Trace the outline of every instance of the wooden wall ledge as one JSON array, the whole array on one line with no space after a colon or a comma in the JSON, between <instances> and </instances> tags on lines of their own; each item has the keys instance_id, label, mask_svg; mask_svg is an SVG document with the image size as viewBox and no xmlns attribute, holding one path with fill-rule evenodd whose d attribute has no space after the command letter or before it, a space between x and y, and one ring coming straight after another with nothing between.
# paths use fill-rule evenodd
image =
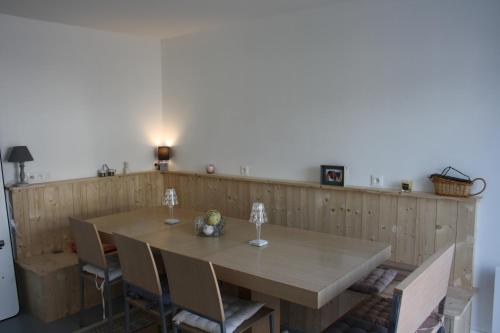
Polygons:
<instances>
[{"instance_id":1,"label":"wooden wall ledge","mask_svg":"<svg viewBox=\"0 0 500 333\"><path fill-rule=\"evenodd\" d=\"M479 196L466 198L442 196L427 192L421 192L417 191L411 192L402 192L397 189L391 188L380 188L356 186L343 186L345 187L336 186L322 185L318 182L297 181L291 180L285 180L243 176L219 174L209 174L185 171L169 171L168 173L172 174L216 179L225 180L231 180L245 182L263 183L265 184L276 185L293 186L305 188L321 189L339 191L358 192L376 194L392 195L402 197L408 197L432 199L439 199L461 201L475 202L481 199Z\"/></svg>"},{"instance_id":2,"label":"wooden wall ledge","mask_svg":"<svg viewBox=\"0 0 500 333\"><path fill-rule=\"evenodd\" d=\"M259 177L252 177L235 175L219 174L210 174L187 171L169 171L167 174L190 176L215 179L275 185L292 186L306 188L339 191L358 192L372 194L379 194L390 195L399 197L418 198L459 201L464 202L475 202L481 199L481 196L463 198L459 197L440 196L433 193L416 191L410 192L402 192L397 189L391 188L379 188L356 186L346 186L342 187L323 185L318 182L313 182L289 180L274 179ZM100 180L104 181L115 178L126 177L152 173L160 173L157 171L144 171L140 172L136 172L125 175L117 175L110 177L92 177L64 180L31 184L26 186L19 187L13 186L8 187L10 191L15 192L48 186L58 184L93 181Z\"/></svg>"},{"instance_id":3,"label":"wooden wall ledge","mask_svg":"<svg viewBox=\"0 0 500 333\"><path fill-rule=\"evenodd\" d=\"M45 182L35 183L23 186L8 185L7 187L10 192L20 192L32 189L41 188L54 185L71 184L85 182L93 182L101 180L104 181L112 179L134 176L148 174L153 174L160 173L157 171L142 171L136 172L129 173L125 175L121 174L118 174L114 176L104 177L91 177L79 178L60 180Z\"/></svg>"}]
</instances>

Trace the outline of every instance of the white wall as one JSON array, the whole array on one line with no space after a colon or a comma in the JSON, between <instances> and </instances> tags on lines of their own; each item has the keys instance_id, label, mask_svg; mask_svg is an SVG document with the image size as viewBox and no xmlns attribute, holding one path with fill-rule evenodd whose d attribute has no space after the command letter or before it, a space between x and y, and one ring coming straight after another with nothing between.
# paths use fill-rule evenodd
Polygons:
<instances>
[{"instance_id":1,"label":"white wall","mask_svg":"<svg viewBox=\"0 0 500 333\"><path fill-rule=\"evenodd\" d=\"M490 186L482 201L478 227L475 279L480 291L474 306L474 328L489 332L491 324L493 267L500 265L497 246L500 230L496 206L500 198L499 156L500 128L500 2L471 0L351 0L337 1L328 7L231 26L163 41L163 102L166 139L175 145L175 168L201 170L208 162L214 162L221 173L238 174L240 165L249 165L253 176L293 179L319 180L319 164L341 164L349 167L348 185L368 185L370 174L384 175L386 186L395 186L403 178L413 178L417 189L433 190L426 177L450 164L474 176L485 176Z\"/></svg>"},{"instance_id":2,"label":"white wall","mask_svg":"<svg viewBox=\"0 0 500 333\"><path fill-rule=\"evenodd\" d=\"M58 24L0 15L0 148L5 157L6 148L15 145L27 145L36 161L27 163L27 172L50 173L50 179L61 179L94 176L98 168L104 163L121 170L123 161L129 161L131 170L150 170L154 161L153 146L161 130L161 46L158 40L139 38ZM16 177L12 163L4 162L6 180L10 182Z\"/></svg>"}]
</instances>

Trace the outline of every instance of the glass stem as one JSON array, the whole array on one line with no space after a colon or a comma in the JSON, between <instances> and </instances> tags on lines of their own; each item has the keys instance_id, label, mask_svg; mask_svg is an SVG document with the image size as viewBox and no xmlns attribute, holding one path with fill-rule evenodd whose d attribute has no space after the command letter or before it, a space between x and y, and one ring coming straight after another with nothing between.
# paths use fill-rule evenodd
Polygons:
<instances>
[{"instance_id":1,"label":"glass stem","mask_svg":"<svg viewBox=\"0 0 500 333\"><path fill-rule=\"evenodd\" d=\"M171 206L169 207L170 213L170 218L173 218L173 206Z\"/></svg>"},{"instance_id":2,"label":"glass stem","mask_svg":"<svg viewBox=\"0 0 500 333\"><path fill-rule=\"evenodd\" d=\"M259 240L260 242L261 236L261 224L256 223L258 224L256 224L257 236L257 240Z\"/></svg>"}]
</instances>

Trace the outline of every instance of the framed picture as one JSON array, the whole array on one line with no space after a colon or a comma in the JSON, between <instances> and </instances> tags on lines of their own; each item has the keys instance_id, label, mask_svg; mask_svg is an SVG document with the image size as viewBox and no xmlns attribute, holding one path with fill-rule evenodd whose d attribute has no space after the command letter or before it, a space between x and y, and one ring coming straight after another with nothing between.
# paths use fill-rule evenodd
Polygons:
<instances>
[{"instance_id":1,"label":"framed picture","mask_svg":"<svg viewBox=\"0 0 500 333\"><path fill-rule=\"evenodd\" d=\"M325 185L344 186L345 174L345 170L344 166L339 166L321 165L321 184Z\"/></svg>"}]
</instances>

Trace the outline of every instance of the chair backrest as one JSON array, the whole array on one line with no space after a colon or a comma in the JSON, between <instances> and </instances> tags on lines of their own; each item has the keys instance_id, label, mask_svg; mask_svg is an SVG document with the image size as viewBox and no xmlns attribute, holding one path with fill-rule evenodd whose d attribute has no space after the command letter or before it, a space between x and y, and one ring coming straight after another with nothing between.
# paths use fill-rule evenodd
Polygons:
<instances>
[{"instance_id":1,"label":"chair backrest","mask_svg":"<svg viewBox=\"0 0 500 333\"><path fill-rule=\"evenodd\" d=\"M393 297L394 303L393 326L395 329L391 332L416 332L417 330L428 317L440 304L446 297L449 281L455 246L454 244L438 251L430 257L395 288Z\"/></svg>"},{"instance_id":2,"label":"chair backrest","mask_svg":"<svg viewBox=\"0 0 500 333\"><path fill-rule=\"evenodd\" d=\"M222 302L219 287L213 267L211 262L209 262L165 251L161 251L169 283L171 300L175 305L216 321L221 322L225 321Z\"/></svg>"},{"instance_id":3,"label":"chair backrest","mask_svg":"<svg viewBox=\"0 0 500 333\"><path fill-rule=\"evenodd\" d=\"M103 248L99 234L95 225L86 221L74 217L70 217L69 219L72 232L76 246L78 257L83 261L104 270L107 268L107 264L104 253Z\"/></svg>"},{"instance_id":4,"label":"chair backrest","mask_svg":"<svg viewBox=\"0 0 500 333\"><path fill-rule=\"evenodd\" d=\"M118 234L113 234L113 239L118 251L123 280L130 284L138 287L154 295L161 296L162 292L158 271L154 259L150 246L146 243Z\"/></svg>"}]
</instances>

